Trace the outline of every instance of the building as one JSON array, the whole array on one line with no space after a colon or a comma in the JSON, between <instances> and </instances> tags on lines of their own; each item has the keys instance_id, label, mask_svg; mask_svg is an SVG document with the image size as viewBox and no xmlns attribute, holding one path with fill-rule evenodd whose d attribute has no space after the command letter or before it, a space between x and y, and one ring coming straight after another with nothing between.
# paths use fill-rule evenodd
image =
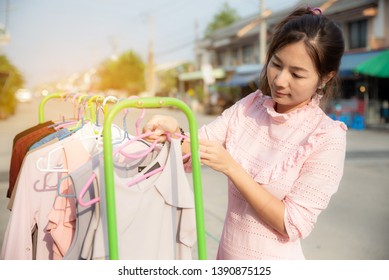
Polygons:
<instances>
[{"instance_id":1,"label":"building","mask_svg":"<svg viewBox=\"0 0 389 280\"><path fill-rule=\"evenodd\" d=\"M342 61L339 75L342 82L342 91L340 97L329 108L329 113L343 116L348 125L352 125L351 121L353 116L360 114L365 118L366 124L375 124L385 121L382 117L382 107L389 98L389 79L355 74L355 67L389 48L389 0L331 0L327 1L321 0L313 0L311 1L301 1L291 8L270 13L267 17L261 18L257 14L244 18L225 28L216 31L212 35L197 42L196 51L196 62L199 72L202 65L209 65L214 69L218 69L224 73L215 78L211 88L216 86L218 92L222 92L226 95L230 95L230 99L237 100L258 87L258 80L262 66L260 59L260 27L263 23L267 31L266 38L270 35L275 24L295 7L308 4L313 7L320 7L326 15L335 20L343 30L346 48ZM196 83L202 82L201 75L197 74L197 78L192 79Z\"/></svg>"}]
</instances>

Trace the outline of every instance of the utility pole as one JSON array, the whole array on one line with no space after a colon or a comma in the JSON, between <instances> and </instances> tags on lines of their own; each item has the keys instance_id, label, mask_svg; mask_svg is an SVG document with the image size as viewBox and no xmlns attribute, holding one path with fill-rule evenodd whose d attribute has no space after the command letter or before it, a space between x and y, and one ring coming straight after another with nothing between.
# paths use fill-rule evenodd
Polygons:
<instances>
[{"instance_id":1,"label":"utility pole","mask_svg":"<svg viewBox=\"0 0 389 280\"><path fill-rule=\"evenodd\" d=\"M254 20L248 24L246 25L237 32L237 37L242 37L248 32L259 24L259 32L258 37L259 43L258 56L260 65L265 63L266 56L267 42L267 17L271 15L271 10L266 10L265 6L266 8L265 0L260 0L259 5L259 10L258 17Z\"/></svg>"},{"instance_id":2,"label":"utility pole","mask_svg":"<svg viewBox=\"0 0 389 280\"><path fill-rule=\"evenodd\" d=\"M10 9L9 8L9 0L6 0L5 5L5 11L4 24L0 23L0 46L9 44L10 38L8 31L9 29L8 22Z\"/></svg>"},{"instance_id":3,"label":"utility pole","mask_svg":"<svg viewBox=\"0 0 389 280\"><path fill-rule=\"evenodd\" d=\"M146 75L146 89L148 93L151 97L155 95L155 87L154 66L154 59L153 40L154 26L153 19L150 15L148 18L149 35L148 42L148 57Z\"/></svg>"},{"instance_id":4,"label":"utility pole","mask_svg":"<svg viewBox=\"0 0 389 280\"><path fill-rule=\"evenodd\" d=\"M267 43L266 45L267 37L267 24L265 12L266 7L265 0L260 0L259 11L260 23L259 42L259 61L260 65L265 63L266 53L266 49Z\"/></svg>"},{"instance_id":5,"label":"utility pole","mask_svg":"<svg viewBox=\"0 0 389 280\"><path fill-rule=\"evenodd\" d=\"M259 0L259 15L261 18L260 24L259 39L259 63L261 64L265 64L266 52L267 28L265 10L266 12L266 7L265 0Z\"/></svg>"}]
</instances>

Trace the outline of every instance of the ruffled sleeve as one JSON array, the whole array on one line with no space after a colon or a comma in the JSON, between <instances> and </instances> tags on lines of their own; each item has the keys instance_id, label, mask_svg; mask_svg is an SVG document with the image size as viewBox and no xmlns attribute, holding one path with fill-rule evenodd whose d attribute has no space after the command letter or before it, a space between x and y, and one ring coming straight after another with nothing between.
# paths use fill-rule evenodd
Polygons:
<instances>
[{"instance_id":1,"label":"ruffled sleeve","mask_svg":"<svg viewBox=\"0 0 389 280\"><path fill-rule=\"evenodd\" d=\"M303 149L303 153L311 153L304 162L297 179L292 187L291 191L285 197L283 201L285 205L285 214L284 219L286 230L291 241L307 237L312 230L317 220L318 215L328 206L331 197L338 189L343 173L344 163L346 148L346 128L344 124L340 122L333 122L326 127L321 128L309 138L306 145ZM301 153L297 153L295 158L298 158Z\"/></svg>"}]
</instances>

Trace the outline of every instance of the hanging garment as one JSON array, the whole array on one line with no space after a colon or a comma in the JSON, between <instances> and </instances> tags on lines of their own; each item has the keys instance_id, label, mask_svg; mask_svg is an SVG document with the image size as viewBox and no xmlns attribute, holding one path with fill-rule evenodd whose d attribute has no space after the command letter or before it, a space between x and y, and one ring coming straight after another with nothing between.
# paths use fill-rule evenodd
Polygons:
<instances>
[{"instance_id":1,"label":"hanging garment","mask_svg":"<svg viewBox=\"0 0 389 280\"><path fill-rule=\"evenodd\" d=\"M56 196L53 206L53 210L48 215L48 222L46 229L53 239L53 259L57 260L62 258L66 253L74 237L76 214L75 196L72 181L67 177L61 181L59 192L61 194ZM66 154L66 161L75 164L68 165L68 172L71 172L90 159L89 153L85 152L84 147L78 146L78 150L76 146L72 152Z\"/></svg>"},{"instance_id":2,"label":"hanging garment","mask_svg":"<svg viewBox=\"0 0 389 280\"><path fill-rule=\"evenodd\" d=\"M85 206L78 202L76 202L76 216L75 235L72 243L69 249L63 258L68 260L87 259L91 259L92 257L93 244L96 230L100 220L100 202L95 203ZM74 190L76 197L80 194L94 173L94 171L99 169L101 155L99 154L95 156L85 164L74 171L69 173L69 176L73 182ZM157 156L160 149L157 148L152 151L142 158L128 161L126 158L119 156L116 158L124 164L131 164L139 170ZM96 177L89 186L81 200L87 202L99 198L100 194L99 179ZM147 143L142 141L138 141L130 147L132 152L141 151L150 147Z\"/></svg>"},{"instance_id":3,"label":"hanging garment","mask_svg":"<svg viewBox=\"0 0 389 280\"><path fill-rule=\"evenodd\" d=\"M54 139L62 140L63 139L71 134L69 130L67 128L63 128L50 134L46 136L40 140L36 142L32 145L30 146L29 151L30 151L39 147L47 143L48 143Z\"/></svg>"},{"instance_id":4,"label":"hanging garment","mask_svg":"<svg viewBox=\"0 0 389 280\"><path fill-rule=\"evenodd\" d=\"M94 237L100 218L100 204L99 202L84 206L76 202L76 220L74 237L72 243L63 258L66 260L82 260L91 259ZM84 165L69 174L69 175L73 182L75 195L77 198L82 189L91 177L93 174L93 170L97 169L99 164L100 164L99 155L95 156ZM83 198L86 201L90 201L99 197L100 195L98 180L93 180Z\"/></svg>"},{"instance_id":5,"label":"hanging garment","mask_svg":"<svg viewBox=\"0 0 389 280\"><path fill-rule=\"evenodd\" d=\"M76 208L76 195L72 179L69 174L81 166L82 164L78 165L68 167L68 174L64 181L61 181L61 187L60 194L62 195L56 197L53 207L48 216L49 221L46 228L52 237L53 239L53 259L58 260L64 257L72 243L75 235L77 209ZM78 162L84 163L88 161L92 155L97 154L99 151L98 138L95 132L94 125L87 123L76 131L73 138L80 140L85 150L85 157L81 159L83 152L79 153L75 152L67 155L67 160L71 162L78 160ZM122 131L117 129L115 137L120 137L122 140Z\"/></svg>"},{"instance_id":6,"label":"hanging garment","mask_svg":"<svg viewBox=\"0 0 389 280\"><path fill-rule=\"evenodd\" d=\"M196 241L196 229L193 192L189 184L183 168L180 141L172 138L171 144L167 141L155 158L150 160L147 165L118 162L114 164L114 173L116 200L116 207L119 253L120 259L192 259L192 248ZM104 166L101 162L94 171L99 179L100 193L100 221L94 238L92 259L109 259L109 250L108 245L105 189ZM127 185L138 176L143 176L158 166L164 166L162 171L147 178L130 187ZM82 168L89 168L85 164ZM98 159L102 161L102 156Z\"/></svg>"},{"instance_id":7,"label":"hanging garment","mask_svg":"<svg viewBox=\"0 0 389 280\"><path fill-rule=\"evenodd\" d=\"M16 188L17 190L18 184L16 180L11 196L8 202L7 209L12 210L13 204L15 198L16 192L17 194ZM54 139L49 142L44 144L37 148L36 149L45 147L55 143L58 142L58 139ZM29 152L27 154L31 152L29 150Z\"/></svg>"},{"instance_id":8,"label":"hanging garment","mask_svg":"<svg viewBox=\"0 0 389 280\"><path fill-rule=\"evenodd\" d=\"M38 125L27 130L29 132L23 132L19 134L14 138L14 142L13 147L10 164L9 179L9 187L7 191L7 197L10 198L12 194L17 178L18 177L23 160L27 153L31 145L45 137L50 134L56 131L53 127L49 127L47 124L51 122L48 122L43 125Z\"/></svg>"},{"instance_id":9,"label":"hanging garment","mask_svg":"<svg viewBox=\"0 0 389 280\"><path fill-rule=\"evenodd\" d=\"M67 137L72 135L76 135L76 138L81 140L84 147L88 152L92 155L98 152L100 148L96 141L96 135L93 126L89 123L82 127L75 133L69 133L69 131L66 127L47 135L44 133L37 138L35 143L30 146L27 153L31 152L35 149L49 145L61 140L63 140ZM13 187L9 201L6 209L12 210L13 203L15 194L15 190L17 186L16 181ZM115 129L115 137L121 137L122 130ZM49 122L45 123L50 125L48 126L54 127L52 121ZM16 161L15 158L18 158L12 153L12 160ZM15 177L18 172L14 171ZM43 128L40 126L36 126L40 129Z\"/></svg>"},{"instance_id":10,"label":"hanging garment","mask_svg":"<svg viewBox=\"0 0 389 280\"><path fill-rule=\"evenodd\" d=\"M47 162L47 156L49 152L56 148L63 147L63 149L53 154L50 159L50 166L57 167L73 168L72 166L80 166L89 155L85 150L82 143L76 139L68 138L48 146L33 151L27 154L23 162L17 182L18 186L16 192L14 202L5 233L1 254L1 259L32 259L32 254L33 250L32 245L31 231L36 224L38 229L37 236L36 259L47 260L53 258L53 239L46 227L48 223L48 215L53 207L53 203L56 197L58 180L67 173L60 172L43 172L37 168L37 162L41 161L43 167ZM70 157L76 161L71 163L66 156L73 153L78 157Z\"/></svg>"},{"instance_id":11,"label":"hanging garment","mask_svg":"<svg viewBox=\"0 0 389 280\"><path fill-rule=\"evenodd\" d=\"M25 136L29 134L34 131L43 127L47 127L54 124L53 121L50 120L50 121L43 122L29 128L28 128L21 132L16 135L13 140L13 146L14 148L15 144L20 138Z\"/></svg>"}]
</instances>

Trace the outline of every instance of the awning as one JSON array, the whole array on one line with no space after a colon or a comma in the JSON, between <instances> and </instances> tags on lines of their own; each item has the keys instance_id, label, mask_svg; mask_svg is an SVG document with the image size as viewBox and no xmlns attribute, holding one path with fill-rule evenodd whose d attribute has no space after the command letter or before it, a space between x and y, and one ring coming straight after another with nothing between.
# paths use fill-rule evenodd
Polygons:
<instances>
[{"instance_id":1,"label":"awning","mask_svg":"<svg viewBox=\"0 0 389 280\"><path fill-rule=\"evenodd\" d=\"M355 72L358 73L375 77L382 78L389 78L389 49L388 49L365 61L360 64L355 68Z\"/></svg>"},{"instance_id":2,"label":"awning","mask_svg":"<svg viewBox=\"0 0 389 280\"><path fill-rule=\"evenodd\" d=\"M237 66L235 69L235 73L238 74L252 74L257 73L259 74L262 70L264 66L263 64L242 64L244 65Z\"/></svg>"},{"instance_id":3,"label":"awning","mask_svg":"<svg viewBox=\"0 0 389 280\"><path fill-rule=\"evenodd\" d=\"M257 86L259 83L259 79L260 73L258 72L254 73L248 74L236 74L227 82L226 83L227 86L235 86L240 87L249 85L249 83L255 83Z\"/></svg>"},{"instance_id":4,"label":"awning","mask_svg":"<svg viewBox=\"0 0 389 280\"><path fill-rule=\"evenodd\" d=\"M263 64L246 64L248 65L243 65L236 67L235 72L235 73L230 80L225 83L226 86L239 87L247 86L251 83L255 83L256 86L260 85L259 84L259 80L260 74L263 68Z\"/></svg>"},{"instance_id":5,"label":"awning","mask_svg":"<svg viewBox=\"0 0 389 280\"><path fill-rule=\"evenodd\" d=\"M179 76L179 80L182 81L186 81L201 80L203 79L203 75L202 71L194 71L196 72L181 73ZM212 72L215 79L220 79L225 77L225 73L223 69L219 68L215 69L214 68Z\"/></svg>"},{"instance_id":6,"label":"awning","mask_svg":"<svg viewBox=\"0 0 389 280\"><path fill-rule=\"evenodd\" d=\"M382 50L377 51L376 49L375 51L371 51L358 53L353 53L345 54L342 56L340 68L339 75L342 78L351 78L355 77L354 71L357 66L366 61L374 57L383 52Z\"/></svg>"}]
</instances>

